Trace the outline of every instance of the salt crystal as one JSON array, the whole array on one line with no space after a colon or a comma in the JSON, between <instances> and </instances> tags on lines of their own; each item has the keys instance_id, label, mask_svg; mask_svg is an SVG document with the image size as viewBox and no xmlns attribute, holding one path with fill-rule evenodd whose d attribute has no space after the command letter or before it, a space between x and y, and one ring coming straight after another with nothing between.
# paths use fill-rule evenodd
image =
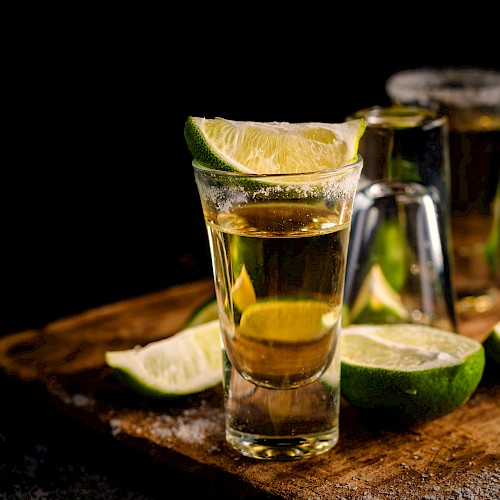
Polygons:
<instances>
[{"instance_id":1,"label":"salt crystal","mask_svg":"<svg viewBox=\"0 0 500 500\"><path fill-rule=\"evenodd\" d=\"M109 423L111 428L112 435L114 436L118 435L121 431L121 423L119 419L110 419Z\"/></svg>"},{"instance_id":2,"label":"salt crystal","mask_svg":"<svg viewBox=\"0 0 500 500\"><path fill-rule=\"evenodd\" d=\"M72 399L73 405L77 407L82 407L89 406L91 403L91 399L88 397L82 394L75 394Z\"/></svg>"},{"instance_id":3,"label":"salt crystal","mask_svg":"<svg viewBox=\"0 0 500 500\"><path fill-rule=\"evenodd\" d=\"M151 432L155 437L164 438L169 438L174 437L188 443L199 444L203 444L207 436L215 434L220 430L219 425L207 419L198 419L187 421L182 417L179 417L175 425L167 428L156 425L152 428Z\"/></svg>"}]
</instances>

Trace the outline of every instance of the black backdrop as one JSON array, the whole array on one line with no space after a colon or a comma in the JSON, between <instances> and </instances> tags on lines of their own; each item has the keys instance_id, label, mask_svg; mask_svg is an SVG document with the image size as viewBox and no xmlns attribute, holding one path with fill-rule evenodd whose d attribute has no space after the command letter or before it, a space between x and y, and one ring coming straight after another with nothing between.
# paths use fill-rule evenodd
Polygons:
<instances>
[{"instance_id":1,"label":"black backdrop","mask_svg":"<svg viewBox=\"0 0 500 500\"><path fill-rule=\"evenodd\" d=\"M50 321L114 301L150 293L169 286L211 276L208 246L190 163L191 159L183 138L183 126L188 115L259 121L341 121L352 111L369 106L389 104L384 88L385 80L397 70L422 66L462 66L499 67L496 58L482 51L463 51L454 44L441 46L440 56L421 45L411 51L407 46L397 57L376 47L361 32L361 47L339 46L337 39L319 49L318 40L272 39L255 47L249 42L244 49L238 33L227 34L224 44L213 33L195 37L193 32L181 36L165 35L170 31L138 27L129 20L127 25L60 25L56 31L40 29L26 41L27 27L16 37L16 54L9 62L7 98L14 111L6 133L1 205L2 245L0 288L3 298L0 319L0 335L28 328L38 328ZM189 35L196 50L190 50Z\"/></svg>"}]
</instances>

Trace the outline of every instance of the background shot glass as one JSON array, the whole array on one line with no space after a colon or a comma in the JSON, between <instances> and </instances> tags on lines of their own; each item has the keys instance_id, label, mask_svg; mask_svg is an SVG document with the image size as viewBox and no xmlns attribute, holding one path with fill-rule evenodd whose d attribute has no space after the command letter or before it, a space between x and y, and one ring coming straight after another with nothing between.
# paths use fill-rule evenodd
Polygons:
<instances>
[{"instance_id":1,"label":"background shot glass","mask_svg":"<svg viewBox=\"0 0 500 500\"><path fill-rule=\"evenodd\" d=\"M412 323L432 326L456 332L456 321L453 301L450 295L449 273L445 261L447 242L439 223L440 214L439 207L440 203L438 190L417 183L389 180L382 180L367 185L357 193L353 214L345 289L345 303L347 307L349 320L353 323L382 324L389 323Z\"/></svg>"},{"instance_id":2,"label":"background shot glass","mask_svg":"<svg viewBox=\"0 0 500 500\"><path fill-rule=\"evenodd\" d=\"M432 251L441 253L439 268L440 284L436 296L446 303L446 307L438 306L437 310L444 311L444 323L456 331L457 327L455 308L456 295L453 279L453 265L451 241L450 198L450 167L448 125L448 119L426 108L394 105L387 107L376 106L356 111L346 119L364 118L367 126L359 145L359 151L365 161L360 184L360 189L374 182L385 180L418 183L428 188L428 194L432 198L437 214L431 218L436 219L438 234L432 241L437 237L439 241L439 249L431 248ZM396 258L408 251L408 238L403 233L408 222L394 214L383 224L385 229L377 235L377 250L382 272L390 279L397 281L402 279L401 268L407 268L407 261L402 261L398 266ZM437 322L433 313L421 317L419 321L427 325L432 317L432 323ZM348 283L351 278L350 270L352 255L350 251L348 263ZM422 273L421 280L429 276L432 280L436 278L428 273ZM357 219L353 223L353 231L358 231ZM405 196L408 202L412 201L408 191ZM421 286L422 292L427 288L423 282ZM422 196L422 190L412 190ZM363 196L374 194L367 190ZM415 314L412 321L416 321L419 315ZM361 209L361 200L355 205ZM393 202L397 199L395 195L391 198ZM379 184L379 189L385 185ZM430 211L426 217L431 217Z\"/></svg>"},{"instance_id":3,"label":"background shot glass","mask_svg":"<svg viewBox=\"0 0 500 500\"><path fill-rule=\"evenodd\" d=\"M330 449L339 441L340 355L338 346L341 322L345 272L352 208L363 161L359 157L352 165L317 173L281 175L250 175L207 169L194 160L193 167L209 238L222 334L226 428L226 438L229 444L244 455L261 459L289 460L313 457Z\"/></svg>"},{"instance_id":4,"label":"background shot glass","mask_svg":"<svg viewBox=\"0 0 500 500\"><path fill-rule=\"evenodd\" d=\"M450 128L451 193L451 219L454 266L454 281L458 300L456 308L458 313L478 313L490 310L500 297L500 81L500 72L491 69L457 67L453 68L423 68L404 70L393 75L386 81L386 92L394 103L426 107L449 118Z\"/></svg>"}]
</instances>

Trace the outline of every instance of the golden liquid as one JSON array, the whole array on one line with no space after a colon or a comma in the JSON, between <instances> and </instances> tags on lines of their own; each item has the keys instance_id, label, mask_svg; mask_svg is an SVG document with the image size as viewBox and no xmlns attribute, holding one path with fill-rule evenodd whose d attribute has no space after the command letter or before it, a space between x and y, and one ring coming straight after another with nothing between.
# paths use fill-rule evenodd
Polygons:
<instances>
[{"instance_id":1,"label":"golden liquid","mask_svg":"<svg viewBox=\"0 0 500 500\"><path fill-rule=\"evenodd\" d=\"M459 301L458 308L460 312L488 310L491 306L494 287L500 291L500 249L495 239L495 232L499 232L500 216L498 209L498 201L494 201L500 192L500 116L476 111L454 110L450 114L450 155L452 175L451 204L452 231L455 271L455 284Z\"/></svg>"},{"instance_id":2,"label":"golden liquid","mask_svg":"<svg viewBox=\"0 0 500 500\"><path fill-rule=\"evenodd\" d=\"M229 214L221 214L216 221L206 220L214 264L217 292L224 306L221 324L226 353L232 365L246 380L263 387L283 389L303 386L319 378L331 362L335 352L340 326L340 312L342 300L349 229L348 224L339 224L339 217L331 211L311 205L285 203L248 205ZM249 336L240 325L242 313L232 295L233 287L244 266L248 274L257 303L269 300L278 301L313 300L327 305L330 321L323 324L314 317L297 316L297 321L292 320L283 325L278 316L262 318L263 331ZM267 329L277 325L287 329L278 339ZM300 325L317 325L317 330L305 337ZM306 309L301 315L309 314Z\"/></svg>"}]
</instances>

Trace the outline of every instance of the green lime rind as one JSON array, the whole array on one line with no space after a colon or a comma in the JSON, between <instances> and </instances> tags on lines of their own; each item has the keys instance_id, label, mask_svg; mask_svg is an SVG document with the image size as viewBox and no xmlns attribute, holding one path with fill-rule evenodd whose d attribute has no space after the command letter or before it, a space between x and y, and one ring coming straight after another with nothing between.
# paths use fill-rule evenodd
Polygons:
<instances>
[{"instance_id":1,"label":"green lime rind","mask_svg":"<svg viewBox=\"0 0 500 500\"><path fill-rule=\"evenodd\" d=\"M184 127L184 136L187 146L193 157L196 160L203 166L217 170L220 170L232 172L237 172L237 169L223 160L210 149L203 134L196 123L194 116L189 116L186 121Z\"/></svg>"},{"instance_id":2,"label":"green lime rind","mask_svg":"<svg viewBox=\"0 0 500 500\"><path fill-rule=\"evenodd\" d=\"M351 320L351 324L389 324L404 323L408 320L408 316L402 317L399 313L398 315L392 307L368 307L358 314L355 318Z\"/></svg>"},{"instance_id":3,"label":"green lime rind","mask_svg":"<svg viewBox=\"0 0 500 500\"><path fill-rule=\"evenodd\" d=\"M496 365L496 369L498 372L498 367L500 367L500 320L492 328L490 332L487 336L483 342L483 344L485 351L488 366L489 365Z\"/></svg>"},{"instance_id":4,"label":"green lime rind","mask_svg":"<svg viewBox=\"0 0 500 500\"><path fill-rule=\"evenodd\" d=\"M484 366L484 354L481 350L469 357L465 366L458 365L451 367L436 368L422 372L421 380L415 380L411 373L379 369L368 369L346 363L341 363L341 390L343 395L350 404L362 409L375 409L387 412L393 417L399 417L408 422L423 422L437 418L453 411L466 403L477 387L481 379ZM368 389L370 394L367 398Z\"/></svg>"},{"instance_id":5,"label":"green lime rind","mask_svg":"<svg viewBox=\"0 0 500 500\"><path fill-rule=\"evenodd\" d=\"M113 373L114 375L122 384L140 395L155 399L173 399L185 397L186 393L167 393L154 387L142 382L135 377L135 375L128 371L117 367L112 367Z\"/></svg>"},{"instance_id":6,"label":"green lime rind","mask_svg":"<svg viewBox=\"0 0 500 500\"><path fill-rule=\"evenodd\" d=\"M208 299L195 309L183 326L183 329L202 324L218 319L218 306L217 301L215 297L211 297Z\"/></svg>"},{"instance_id":7,"label":"green lime rind","mask_svg":"<svg viewBox=\"0 0 500 500\"><path fill-rule=\"evenodd\" d=\"M394 367L399 361L403 362L405 349L421 349L423 359L427 357L425 344L414 343L405 344L401 350L388 347L384 356L383 347L375 356L376 360L372 365L345 358L344 347L349 340L348 336L342 334L341 382L341 393L348 403L376 419L412 425L418 424L438 418L455 410L467 402L481 381L485 366L485 350L482 344L474 340L457 334L419 325L379 325L372 328L391 329L396 335L399 328L414 328L415 337L435 333L443 339L448 335L456 336L453 341L456 346L447 351L436 352L436 360L422 361L420 366L417 361L414 367L406 365L400 369ZM355 355L362 359L371 356L374 347ZM393 360L389 362L390 367L383 367L385 357ZM355 331L355 326L344 328L343 332ZM367 329L367 325L357 325L361 328Z\"/></svg>"},{"instance_id":8,"label":"green lime rind","mask_svg":"<svg viewBox=\"0 0 500 500\"><path fill-rule=\"evenodd\" d=\"M106 351L105 356L105 361L112 370L117 379L135 392L148 397L159 399L177 398L202 392L220 384L222 380L222 362L220 340L220 327L218 319L213 321L182 330L168 338L153 342L141 347L118 351Z\"/></svg>"}]
</instances>

